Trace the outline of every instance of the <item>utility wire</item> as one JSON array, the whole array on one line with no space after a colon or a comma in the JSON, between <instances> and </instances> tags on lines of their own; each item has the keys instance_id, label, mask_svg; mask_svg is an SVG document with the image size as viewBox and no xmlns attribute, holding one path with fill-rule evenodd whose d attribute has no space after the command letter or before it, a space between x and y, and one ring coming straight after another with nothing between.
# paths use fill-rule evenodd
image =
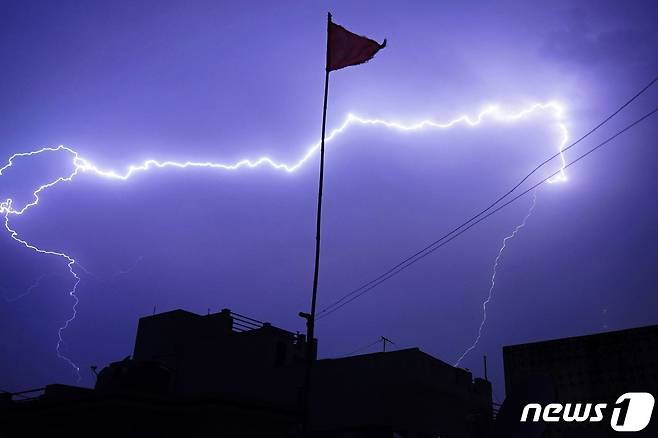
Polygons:
<instances>
[{"instance_id":1,"label":"utility wire","mask_svg":"<svg viewBox=\"0 0 658 438\"><path fill-rule=\"evenodd\" d=\"M320 310L318 318L340 304L351 296L377 282L398 268L444 240L468 225L489 211L518 188L531 176L541 168L566 151L577 145L613 118L655 84L658 80L658 75L616 110L602 121L568 146L563 148L539 164L510 189L485 208L441 237L400 262L375 278L344 295L331 304Z\"/></svg>"},{"instance_id":2,"label":"utility wire","mask_svg":"<svg viewBox=\"0 0 658 438\"><path fill-rule=\"evenodd\" d=\"M369 282L367 287L362 287L350 293L331 305L326 307L317 319L326 317L338 310L402 271L445 245L476 225L520 198L535 189L561 172L561 170L570 167L619 136L658 112L658 106L616 133L567 164L561 169L545 178L517 195L467 226L461 229L446 240L445 237L436 241L441 243L435 246L431 245L420 251L414 256L410 257L373 281Z\"/></svg>"},{"instance_id":3,"label":"utility wire","mask_svg":"<svg viewBox=\"0 0 658 438\"><path fill-rule=\"evenodd\" d=\"M340 357L344 357L351 356L357 353L365 350L383 341L381 337L375 341L367 345L361 347Z\"/></svg>"},{"instance_id":4,"label":"utility wire","mask_svg":"<svg viewBox=\"0 0 658 438\"><path fill-rule=\"evenodd\" d=\"M425 247L408 257L375 278L344 295L333 303L323 308L319 313L319 317L354 294L378 281L409 261L413 259L458 231L490 210L496 205L513 192L537 171L567 150L571 149L593 133L613 118L655 84L658 80L658 76L654 78L644 87L624 103L615 111L594 127L568 146L563 148L559 151L548 158L538 165L510 189L484 209L479 212L464 222Z\"/></svg>"}]
</instances>

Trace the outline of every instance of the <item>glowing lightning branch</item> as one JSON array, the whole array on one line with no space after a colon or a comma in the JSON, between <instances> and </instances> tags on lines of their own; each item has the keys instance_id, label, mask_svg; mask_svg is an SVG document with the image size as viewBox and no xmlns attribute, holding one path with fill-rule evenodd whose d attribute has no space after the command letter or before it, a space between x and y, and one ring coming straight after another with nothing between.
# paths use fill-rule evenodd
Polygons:
<instances>
[{"instance_id":1,"label":"glowing lightning branch","mask_svg":"<svg viewBox=\"0 0 658 438\"><path fill-rule=\"evenodd\" d=\"M133 271L143 260L144 256L140 255L132 265L127 268L123 269L120 269L114 276L115 278L120 276L122 275L126 275Z\"/></svg>"},{"instance_id":2,"label":"glowing lightning branch","mask_svg":"<svg viewBox=\"0 0 658 438\"><path fill-rule=\"evenodd\" d=\"M66 146L48 147L29 152L13 154L4 166L0 168L0 176L14 165L15 159L30 157L46 153L66 153L72 155L72 172L40 186L33 193L32 200L24 205L15 207L11 198L0 203L0 212L4 217L4 224L12 239L35 252L59 257L65 260L75 283L69 293L74 301L72 315L58 331L57 354L74 368L79 377L79 367L61 352L63 341L62 333L75 318L78 299L76 292L80 279L74 268L75 265L86 271L75 259L66 253L41 249L18 237L18 233L9 226L9 215L21 216L39 203L40 196L44 191L64 182L69 182L82 172L109 179L127 180L137 173L153 169L176 168L182 169L193 168L205 168L230 171L236 171L243 168L254 168L265 166L291 173L296 171L316 153L320 146L319 142L312 145L297 161L290 163L280 163L269 157L261 157L255 160L245 159L231 163L187 161L161 161L150 159L138 164L129 166L122 172L102 168L82 157L74 150ZM379 126L399 131L417 131L429 129L446 129L459 125L474 127L479 125L486 119L502 122L513 122L527 117L534 113L548 111L554 118L561 137L558 146L561 162L560 173L548 182L566 181L564 169L565 161L562 151L568 139L568 132L563 119L563 108L555 101L533 104L518 112L504 112L497 106L488 106L472 118L466 114L446 122L426 120L411 124L379 119L370 119L351 114L325 138L328 143L354 125L369 126Z\"/></svg>"},{"instance_id":3,"label":"glowing lightning branch","mask_svg":"<svg viewBox=\"0 0 658 438\"><path fill-rule=\"evenodd\" d=\"M79 367L68 357L61 352L61 348L64 343L63 338L63 332L67 329L69 325L75 318L77 314L77 307L79 300L76 294L77 287L80 281L79 275L74 271L73 267L75 260L64 253L52 251L44 250L31 245L24 240L18 237L18 233L9 226L8 210L5 215L4 225L10 234L11 238L28 248L38 253L60 257L66 260L69 271L75 280L71 290L69 291L69 295L73 298L74 302L72 309L72 314L58 330L58 340L56 346L57 356L67 362L75 370L78 380L80 379ZM9 208L11 208L11 202L9 202Z\"/></svg>"},{"instance_id":4,"label":"glowing lightning branch","mask_svg":"<svg viewBox=\"0 0 658 438\"><path fill-rule=\"evenodd\" d=\"M50 274L42 274L36 279L32 285L31 285L22 293L13 297L10 297L5 294L5 301L9 303L17 301L31 293L40 286L42 280Z\"/></svg>"},{"instance_id":5,"label":"glowing lightning branch","mask_svg":"<svg viewBox=\"0 0 658 438\"><path fill-rule=\"evenodd\" d=\"M352 125L377 125L400 131L417 131L427 129L447 129L459 124L463 124L473 127L480 125L484 119L491 118L500 122L512 122L526 117L535 112L542 111L550 111L557 120L557 125L562 137L558 148L559 152L565 147L567 138L567 129L562 120L563 110L561 106L555 102L535 104L521 111L514 113L503 113L498 106L490 106L481 111L474 119L466 114L444 123L427 120L412 124L407 124L377 119L366 119L350 113L340 126L329 133L325 141L330 142L344 132ZM90 172L104 178L126 180L139 172L143 172L156 168L207 168L225 170L238 170L242 168L254 168L265 166L291 173L296 171L316 153L320 146L319 142L310 147L297 161L290 164L278 162L269 157L261 157L255 160L245 159L232 163L203 162L193 161L161 161L150 159L138 165L131 165L122 173L112 170L103 170L91 162L79 156L77 152L63 146L46 150L65 150L73 155L73 161L76 171ZM565 180L566 176L563 169L552 182ZM564 167L565 161L562 155L560 166ZM39 150L25 155L39 153L45 150Z\"/></svg>"},{"instance_id":6,"label":"glowing lightning branch","mask_svg":"<svg viewBox=\"0 0 658 438\"><path fill-rule=\"evenodd\" d=\"M477 345L482 335L482 332L487 320L487 306L493 298L493 294L496 284L496 277L498 269L500 265L501 259L509 241L515 238L522 228L526 226L527 221L532 214L535 208L537 200L537 191L540 189L536 189L533 193L532 203L521 223L516 226L511 234L507 236L503 239L502 244L495 259L492 270L492 275L490 281L490 285L487 298L482 302L483 317L479 327L477 336L471 346L465 350L453 366L458 367L462 361Z\"/></svg>"}]
</instances>

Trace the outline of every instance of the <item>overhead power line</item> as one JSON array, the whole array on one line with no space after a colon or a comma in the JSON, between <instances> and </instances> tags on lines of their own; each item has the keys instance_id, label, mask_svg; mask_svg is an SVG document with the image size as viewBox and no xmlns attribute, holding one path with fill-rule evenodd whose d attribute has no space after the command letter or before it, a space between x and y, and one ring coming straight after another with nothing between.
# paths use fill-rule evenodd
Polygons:
<instances>
[{"instance_id":1,"label":"overhead power line","mask_svg":"<svg viewBox=\"0 0 658 438\"><path fill-rule=\"evenodd\" d=\"M361 347L346 354L341 357L344 357L351 356L355 354L363 351L366 350L371 347L382 342L382 338L380 337L375 341Z\"/></svg>"},{"instance_id":2,"label":"overhead power line","mask_svg":"<svg viewBox=\"0 0 658 438\"><path fill-rule=\"evenodd\" d=\"M521 186L527 179L544 166L559 156L564 152L572 148L592 134L618 114L655 84L658 80L658 75L619 107L611 114L575 141L549 157L539 164L507 191L482 210L425 247L403 260L383 273L346 294L341 297L336 301L322 309L319 313L318 319L333 308L354 294L358 293L363 289L367 288L398 268L449 237L480 217L485 214Z\"/></svg>"},{"instance_id":3,"label":"overhead power line","mask_svg":"<svg viewBox=\"0 0 658 438\"><path fill-rule=\"evenodd\" d=\"M431 244L422 249L371 281L345 295L322 310L317 319L321 319L333 313L404 270L415 263L442 247L484 220L506 207L560 173L562 169L555 172L494 209L490 209L514 191L524 181L542 165L536 168L511 190L489 207ZM565 165L563 169L570 167L640 123L658 112L658 107L652 110L625 127ZM624 105L625 106L656 82L658 78L655 78L651 83ZM593 128L598 129L605 121ZM593 130L581 138L582 139L590 134ZM577 142L569 146L569 148L576 144ZM613 115L619 112L619 109Z\"/></svg>"}]
</instances>

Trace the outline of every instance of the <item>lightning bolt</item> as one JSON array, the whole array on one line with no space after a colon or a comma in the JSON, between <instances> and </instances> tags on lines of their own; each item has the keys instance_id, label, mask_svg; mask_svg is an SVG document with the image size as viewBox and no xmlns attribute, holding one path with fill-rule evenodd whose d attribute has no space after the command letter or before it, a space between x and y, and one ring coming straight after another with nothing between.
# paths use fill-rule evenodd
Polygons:
<instances>
[{"instance_id":1,"label":"lightning bolt","mask_svg":"<svg viewBox=\"0 0 658 438\"><path fill-rule=\"evenodd\" d=\"M78 382L81 378L80 373L80 368L67 356L63 353L61 349L64 344L63 333L68 327L71 322L76 318L77 312L77 307L79 300L76 294L77 288L80 281L80 277L76 272L73 267L75 263L75 259L62 252L44 250L30 244L19 237L17 232L10 227L9 222L9 214L11 207L11 203L9 200L6 214L5 215L4 225L10 235L10 237L27 248L40 254L56 256L64 259L67 263L68 269L74 279L74 283L68 295L73 298L74 302L71 315L58 330L58 340L56 344L56 352L58 357L68 363L75 371Z\"/></svg>"},{"instance_id":2,"label":"lightning bolt","mask_svg":"<svg viewBox=\"0 0 658 438\"><path fill-rule=\"evenodd\" d=\"M490 286L488 291L488 295L482 303L483 316L478 331L478 333L473 343L466 349L455 363L454 366L458 367L463 360L478 344L481 338L482 334L487 318L487 305L491 302L496 284L496 278L503 254L507 246L508 242L516 237L522 228L526 226L527 221L533 213L537 200L537 193L539 189L536 189L533 193L532 202L526 214L521 222L514 229L511 234L505 237L495 259L492 269L492 275L490 281Z\"/></svg>"},{"instance_id":3,"label":"lightning bolt","mask_svg":"<svg viewBox=\"0 0 658 438\"><path fill-rule=\"evenodd\" d=\"M120 276L122 275L126 275L133 271L143 260L144 256L140 255L132 265L127 268L123 269L120 269L114 276L115 278Z\"/></svg>"},{"instance_id":4,"label":"lightning bolt","mask_svg":"<svg viewBox=\"0 0 658 438\"><path fill-rule=\"evenodd\" d=\"M42 274L35 280L33 284L28 287L24 292L17 295L13 297L9 297L6 293L4 297L7 303L15 302L28 295L40 286L42 280L50 274Z\"/></svg>"},{"instance_id":5,"label":"lightning bolt","mask_svg":"<svg viewBox=\"0 0 658 438\"><path fill-rule=\"evenodd\" d=\"M297 160L290 163L279 162L266 156L255 159L243 159L232 163L191 161L162 161L150 159L138 164L130 165L122 172L103 168L84 158L74 149L62 145L55 147L46 147L33 151L13 154L0 170L0 177L20 158L27 158L47 153L65 153L71 156L72 171L40 186L32 194L32 200L24 205L15 207L11 197L0 203L0 212L4 217L4 226L13 240L36 253L61 258L66 264L74 281L68 295L73 299L72 314L58 330L58 340L56 346L57 355L74 369L79 379L79 367L60 350L64 344L63 333L76 318L79 299L76 293L81 279L75 268L86 271L73 257L61 251L43 249L24 240L10 225L9 216L20 216L39 204L40 194L62 183L70 182L81 173L90 174L102 178L126 181L136 174L150 170L170 168L188 169L203 168L226 171L235 171L266 166L289 173L295 172L305 164L320 148L320 141L309 147ZM488 119L502 123L514 122L525 118L535 113L547 112L554 117L556 129L561 133L558 147L561 163L560 172L548 182L553 183L567 180L564 168L566 163L562 151L568 139L568 132L564 119L564 109L555 100L543 103L534 103L517 112L503 111L499 105L488 105L474 117L462 115L446 122L423 120L416 123L406 124L401 122L367 118L349 114L339 126L330 132L324 142L330 142L355 125L366 126L376 126L403 132L409 132L433 129L447 129L460 125L475 127Z\"/></svg>"}]
</instances>

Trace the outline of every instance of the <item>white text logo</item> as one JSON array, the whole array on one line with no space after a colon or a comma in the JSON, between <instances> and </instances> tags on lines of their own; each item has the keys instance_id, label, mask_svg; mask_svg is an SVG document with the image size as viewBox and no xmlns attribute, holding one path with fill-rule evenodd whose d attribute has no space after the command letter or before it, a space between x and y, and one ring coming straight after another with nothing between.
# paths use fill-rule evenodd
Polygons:
<instances>
[{"instance_id":1,"label":"white text logo","mask_svg":"<svg viewBox=\"0 0 658 438\"><path fill-rule=\"evenodd\" d=\"M565 403L550 403L545 406L535 403L530 403L523 408L520 422L537 422L541 419L545 422L601 422L605 417L606 403ZM634 432L643 430L650 422L655 400L651 393L632 392L624 394L618 398L613 408L610 423L613 430L617 431Z\"/></svg>"}]
</instances>

